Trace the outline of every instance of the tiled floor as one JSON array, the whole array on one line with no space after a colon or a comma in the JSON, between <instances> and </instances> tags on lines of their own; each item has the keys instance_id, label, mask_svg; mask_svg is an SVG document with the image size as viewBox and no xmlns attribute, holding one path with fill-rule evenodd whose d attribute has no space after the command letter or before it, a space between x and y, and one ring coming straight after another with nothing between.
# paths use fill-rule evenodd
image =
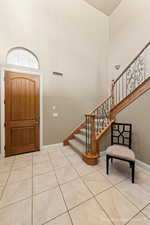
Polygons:
<instances>
[{"instance_id":1,"label":"tiled floor","mask_svg":"<svg viewBox=\"0 0 150 225\"><path fill-rule=\"evenodd\" d=\"M113 225L150 225L150 172L146 171L142 168L136 167L135 185L131 183L130 174L130 169L127 163L116 161L111 165L109 177L105 172L105 157L100 158L98 165L93 167L87 165L81 160L79 156L68 147L63 147L59 145L39 152L21 155L4 159L0 158L0 225Z\"/></svg>"}]
</instances>

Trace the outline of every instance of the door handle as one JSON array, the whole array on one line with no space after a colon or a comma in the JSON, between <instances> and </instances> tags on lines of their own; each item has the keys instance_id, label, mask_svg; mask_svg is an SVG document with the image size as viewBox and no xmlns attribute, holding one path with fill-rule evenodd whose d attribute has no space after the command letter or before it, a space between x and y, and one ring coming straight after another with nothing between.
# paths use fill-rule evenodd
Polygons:
<instances>
[{"instance_id":1,"label":"door handle","mask_svg":"<svg viewBox=\"0 0 150 225\"><path fill-rule=\"evenodd\" d=\"M40 124L40 116L38 114L35 119L36 119L36 123L39 124Z\"/></svg>"}]
</instances>

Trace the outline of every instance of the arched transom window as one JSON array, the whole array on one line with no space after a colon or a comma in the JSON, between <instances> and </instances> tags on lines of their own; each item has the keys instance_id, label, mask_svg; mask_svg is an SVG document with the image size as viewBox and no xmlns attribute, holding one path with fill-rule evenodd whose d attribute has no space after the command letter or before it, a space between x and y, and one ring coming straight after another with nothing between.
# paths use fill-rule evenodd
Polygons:
<instances>
[{"instance_id":1,"label":"arched transom window","mask_svg":"<svg viewBox=\"0 0 150 225\"><path fill-rule=\"evenodd\" d=\"M39 63L38 59L35 55L35 54L31 52L31 51L21 47L16 47L18 48L14 48L9 51L7 57L6 62L7 60L7 64L9 64L13 65L26 67L35 69L39 69Z\"/></svg>"}]
</instances>

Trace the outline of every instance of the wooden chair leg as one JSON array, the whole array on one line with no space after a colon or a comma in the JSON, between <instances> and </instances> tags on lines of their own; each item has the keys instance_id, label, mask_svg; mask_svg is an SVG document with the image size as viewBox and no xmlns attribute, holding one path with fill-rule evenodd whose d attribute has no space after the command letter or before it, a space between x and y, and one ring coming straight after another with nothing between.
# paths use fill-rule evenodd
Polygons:
<instances>
[{"instance_id":1,"label":"wooden chair leg","mask_svg":"<svg viewBox=\"0 0 150 225\"><path fill-rule=\"evenodd\" d=\"M110 159L109 155L106 155L106 170L107 176L109 173L109 159Z\"/></svg>"},{"instance_id":2,"label":"wooden chair leg","mask_svg":"<svg viewBox=\"0 0 150 225\"><path fill-rule=\"evenodd\" d=\"M135 171L135 162L133 162L131 163L132 167L132 183L134 183Z\"/></svg>"}]
</instances>

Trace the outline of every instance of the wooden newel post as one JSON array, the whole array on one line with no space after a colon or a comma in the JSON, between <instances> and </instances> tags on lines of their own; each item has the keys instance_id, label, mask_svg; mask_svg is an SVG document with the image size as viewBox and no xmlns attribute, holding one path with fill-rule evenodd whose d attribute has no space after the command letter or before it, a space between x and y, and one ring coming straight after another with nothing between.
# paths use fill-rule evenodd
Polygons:
<instances>
[{"instance_id":1,"label":"wooden newel post","mask_svg":"<svg viewBox=\"0 0 150 225\"><path fill-rule=\"evenodd\" d=\"M112 108L115 104L114 93L115 82L116 81L112 80L111 90L112 100Z\"/></svg>"},{"instance_id":2,"label":"wooden newel post","mask_svg":"<svg viewBox=\"0 0 150 225\"><path fill-rule=\"evenodd\" d=\"M96 136L95 117L95 115L89 114L91 115L86 115L86 117L91 117L88 120L88 121L90 125L90 133L89 131L90 139L90 144L89 148L90 147L88 152L85 152L85 154L83 154L83 160L89 165L96 165L98 162L99 154L97 148L98 144L97 146Z\"/></svg>"},{"instance_id":3,"label":"wooden newel post","mask_svg":"<svg viewBox=\"0 0 150 225\"><path fill-rule=\"evenodd\" d=\"M96 134L95 119L95 115L91 115L91 154L96 155L97 153L97 149L96 138Z\"/></svg>"}]
</instances>

